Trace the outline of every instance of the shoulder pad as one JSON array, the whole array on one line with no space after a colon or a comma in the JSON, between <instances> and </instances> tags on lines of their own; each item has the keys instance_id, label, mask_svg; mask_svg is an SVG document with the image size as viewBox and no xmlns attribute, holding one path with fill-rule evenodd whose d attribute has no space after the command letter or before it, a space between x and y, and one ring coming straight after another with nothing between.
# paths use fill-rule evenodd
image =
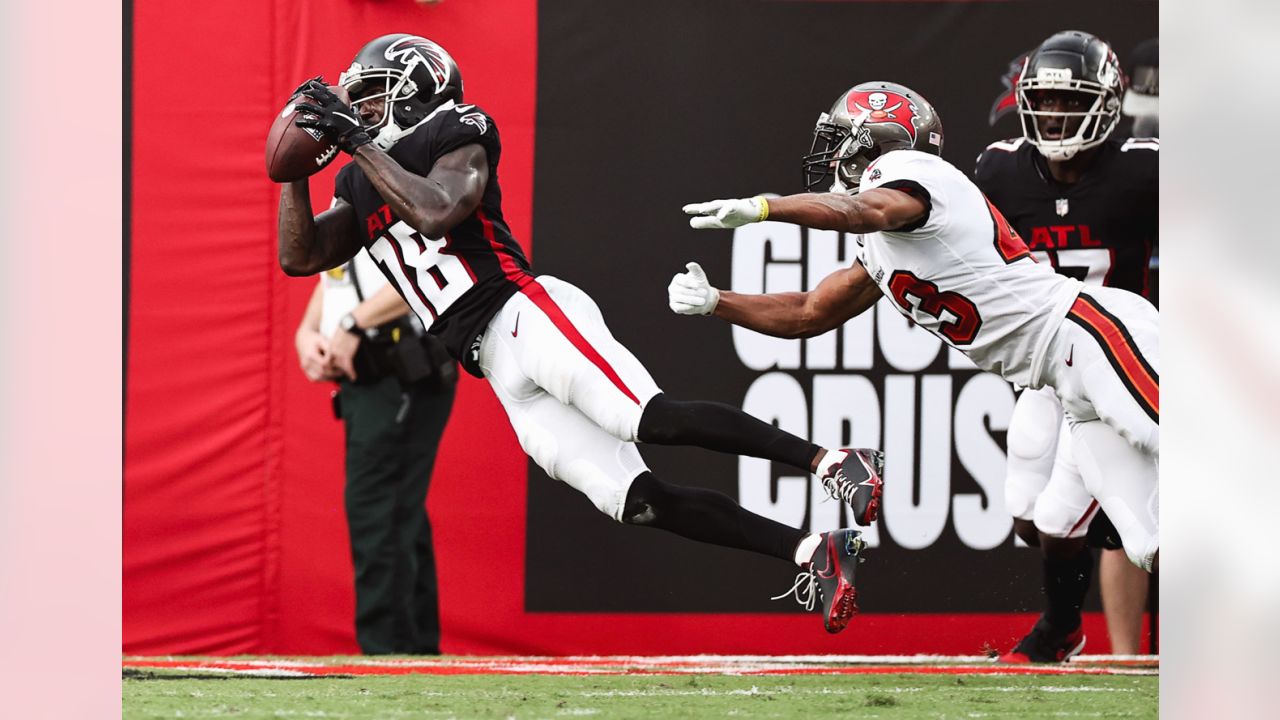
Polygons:
<instances>
[{"instance_id":1,"label":"shoulder pad","mask_svg":"<svg viewBox=\"0 0 1280 720\"><path fill-rule=\"evenodd\" d=\"M485 147L491 163L496 163L501 147L496 125L491 116L475 105L463 104L452 106L432 119L431 146L433 156L438 157L467 144L477 143Z\"/></svg>"},{"instance_id":2,"label":"shoulder pad","mask_svg":"<svg viewBox=\"0 0 1280 720\"><path fill-rule=\"evenodd\" d=\"M1008 153L1016 152L1026 141L1024 137L1017 137L993 142L987 146L986 150L991 151L998 151Z\"/></svg>"}]
</instances>

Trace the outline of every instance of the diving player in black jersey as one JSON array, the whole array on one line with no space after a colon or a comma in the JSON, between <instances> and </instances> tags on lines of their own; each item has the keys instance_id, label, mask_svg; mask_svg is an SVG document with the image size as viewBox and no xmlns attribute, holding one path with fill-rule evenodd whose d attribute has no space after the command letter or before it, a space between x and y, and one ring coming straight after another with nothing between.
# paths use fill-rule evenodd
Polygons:
<instances>
[{"instance_id":1,"label":"diving player in black jersey","mask_svg":"<svg viewBox=\"0 0 1280 720\"><path fill-rule=\"evenodd\" d=\"M501 146L495 121L479 107L464 103L461 72L444 48L419 36L398 34L379 37L362 48L340 81L354 99L349 107L316 79L298 89L317 103L302 105L297 125L322 131L354 159L338 173L333 208L314 216L306 180L285 186L279 206L279 263L288 275L310 275L342 264L364 246L431 333L437 334L471 374L488 379L507 413L523 449L549 474L585 494L598 509L621 523L658 527L699 541L763 553L798 563L809 600L820 590L826 630L839 633L855 613L854 573L863 544L856 529L809 534L746 511L724 494L664 483L647 470L635 442L687 445L770 459L819 475L830 494L852 504L856 522L865 526L876 519L881 491L881 454L873 450L826 450L724 404L668 399L633 355L612 337L594 301L573 285L549 276L535 276L503 218L498 174Z\"/></svg>"},{"instance_id":2,"label":"diving player in black jersey","mask_svg":"<svg viewBox=\"0 0 1280 720\"><path fill-rule=\"evenodd\" d=\"M1147 296L1149 259L1158 240L1158 140L1151 138L1112 139L1124 90L1118 62L1106 43L1087 33L1068 31L1052 35L1030 54L1015 87L1024 136L991 144L977 159L976 183L1022 237L1034 256L1065 274L1090 284L1114 287ZM1010 652L1001 656L1002 662L1051 662L1065 660L1084 647L1080 610L1092 576L1094 562L1085 540L1099 503L1085 490L1072 454L1061 403L1052 391L1025 390L1019 397L1009 426L1006 498L1019 537L1044 551L1044 587L1048 607L1033 630ZM1119 556L1121 576L1132 573L1144 585L1148 577Z\"/></svg>"}]
</instances>

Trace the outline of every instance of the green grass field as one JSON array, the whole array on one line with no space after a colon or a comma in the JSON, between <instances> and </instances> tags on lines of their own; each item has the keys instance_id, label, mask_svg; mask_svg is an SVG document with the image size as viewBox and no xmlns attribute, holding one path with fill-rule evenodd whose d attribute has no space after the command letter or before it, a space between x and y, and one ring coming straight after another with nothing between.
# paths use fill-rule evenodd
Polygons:
<instances>
[{"instance_id":1,"label":"green grass field","mask_svg":"<svg viewBox=\"0 0 1280 720\"><path fill-rule=\"evenodd\" d=\"M917 673L765 676L695 675L386 675L287 677L245 677L200 671L125 667L123 685L123 718L516 718L521 719L581 717L618 718L805 718L828 717L884 718L1155 718L1158 714L1158 675L954 675Z\"/></svg>"}]
</instances>

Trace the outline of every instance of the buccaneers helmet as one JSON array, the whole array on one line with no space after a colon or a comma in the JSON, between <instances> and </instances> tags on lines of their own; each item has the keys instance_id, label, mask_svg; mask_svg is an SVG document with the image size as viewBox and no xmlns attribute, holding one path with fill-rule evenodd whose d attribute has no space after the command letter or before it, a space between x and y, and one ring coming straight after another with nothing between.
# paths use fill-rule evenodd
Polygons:
<instances>
[{"instance_id":1,"label":"buccaneers helmet","mask_svg":"<svg viewBox=\"0 0 1280 720\"><path fill-rule=\"evenodd\" d=\"M1027 57L1017 84L1017 104L1024 137L1049 160L1068 160L1079 152L1102 144L1115 127L1119 116L1125 81L1117 57L1107 43L1090 34L1078 31L1064 31L1051 36ZM1055 92L1061 94L1057 103L1046 103Z\"/></svg>"},{"instance_id":2,"label":"buccaneers helmet","mask_svg":"<svg viewBox=\"0 0 1280 720\"><path fill-rule=\"evenodd\" d=\"M840 96L829 111L820 115L815 128L810 152L803 157L804 182L807 191L816 191L831 176L830 192L858 192L863 170L880 155L893 150L911 149L940 156L943 140L943 129L939 115L930 103L911 89L895 83L875 81L858 84Z\"/></svg>"},{"instance_id":3,"label":"buccaneers helmet","mask_svg":"<svg viewBox=\"0 0 1280 720\"><path fill-rule=\"evenodd\" d=\"M410 34L390 34L372 40L358 52L349 69L341 75L339 81L353 98L352 105L358 112L362 104L378 100L384 100L382 116L368 128L378 146L387 149L429 116L433 110L448 101L461 102L463 98L463 86L460 71L452 57L442 47L427 39Z\"/></svg>"}]
</instances>

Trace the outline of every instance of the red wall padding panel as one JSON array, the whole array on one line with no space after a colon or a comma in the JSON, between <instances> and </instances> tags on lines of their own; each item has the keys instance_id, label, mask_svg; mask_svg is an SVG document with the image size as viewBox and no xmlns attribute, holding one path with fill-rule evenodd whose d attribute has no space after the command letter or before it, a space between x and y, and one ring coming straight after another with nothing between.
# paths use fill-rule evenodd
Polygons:
<instances>
[{"instance_id":1,"label":"red wall padding panel","mask_svg":"<svg viewBox=\"0 0 1280 720\"><path fill-rule=\"evenodd\" d=\"M333 82L363 42L383 33L404 31L427 35L449 48L464 70L468 99L481 104L503 124L506 213L516 235L527 242L531 221L536 12L533 0L483 0L422 6L408 0L229 0L215 3L136 3L134 28L133 251L125 484L124 650L133 653L355 652L350 562L342 504L342 427L328 413L328 388L307 383L296 367L291 338L314 281L287 279L274 264L276 187L264 177L264 130L299 81L321 72ZM460 653L507 646L486 613L486 597L521 597L525 462L495 398L484 384L467 378L463 385L440 455L430 503L437 538L446 650ZM332 169L312 182L316 207L328 205Z\"/></svg>"}]
</instances>

